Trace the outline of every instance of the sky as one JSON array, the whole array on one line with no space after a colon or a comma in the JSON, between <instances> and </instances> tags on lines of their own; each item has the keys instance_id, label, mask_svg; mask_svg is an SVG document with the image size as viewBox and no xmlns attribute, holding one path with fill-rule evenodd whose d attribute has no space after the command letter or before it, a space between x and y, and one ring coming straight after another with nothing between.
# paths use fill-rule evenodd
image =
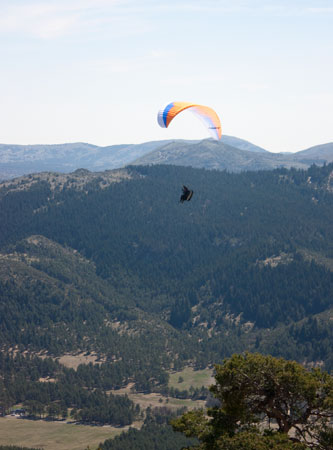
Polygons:
<instances>
[{"instance_id":1,"label":"sky","mask_svg":"<svg viewBox=\"0 0 333 450\"><path fill-rule=\"evenodd\" d=\"M86 142L97 145L132 144L165 139L203 139L210 137L201 122L189 112L180 114L166 130L159 127L156 119L158 110L172 101L188 101L212 107L220 117L224 134L245 139L272 152L288 151L293 152L333 141L333 0L38 0L0 0L0 143L15 144L50 144L70 142Z\"/></svg>"}]
</instances>

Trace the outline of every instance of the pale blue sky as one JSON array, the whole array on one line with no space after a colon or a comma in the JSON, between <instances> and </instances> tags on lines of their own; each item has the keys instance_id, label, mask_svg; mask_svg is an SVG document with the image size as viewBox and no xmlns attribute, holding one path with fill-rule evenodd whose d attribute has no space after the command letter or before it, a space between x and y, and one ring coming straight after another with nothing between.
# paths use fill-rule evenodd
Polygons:
<instances>
[{"instance_id":1,"label":"pale blue sky","mask_svg":"<svg viewBox=\"0 0 333 450\"><path fill-rule=\"evenodd\" d=\"M271 151L298 151L314 145L333 141L333 0L168 0L0 0L0 142L24 144L74 142L79 141L102 145L133 143L172 138L199 139L209 137L199 120L190 114L179 115L166 130L159 128L156 119L158 109L170 101L191 101L213 107L220 116L224 133L246 139Z\"/></svg>"}]
</instances>

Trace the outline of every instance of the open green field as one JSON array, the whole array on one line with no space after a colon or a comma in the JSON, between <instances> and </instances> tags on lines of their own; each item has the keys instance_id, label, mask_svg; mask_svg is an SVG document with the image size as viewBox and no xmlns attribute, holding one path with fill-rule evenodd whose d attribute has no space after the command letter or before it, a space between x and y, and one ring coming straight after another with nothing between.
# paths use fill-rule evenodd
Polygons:
<instances>
[{"instance_id":1,"label":"open green field","mask_svg":"<svg viewBox=\"0 0 333 450\"><path fill-rule=\"evenodd\" d=\"M70 424L63 422L49 422L40 420L35 421L8 416L0 419L0 445L11 445L32 447L47 450L84 450L89 446L90 450L95 450L100 443L122 432L125 428L119 429L106 426L102 427Z\"/></svg>"},{"instance_id":2,"label":"open green field","mask_svg":"<svg viewBox=\"0 0 333 450\"><path fill-rule=\"evenodd\" d=\"M175 410L185 406L189 409L194 409L203 408L205 404L205 400L179 399L171 397L167 397L158 393L151 393L147 394L143 393L132 392L131 388L132 384L126 387L118 390L110 391L113 395L127 395L135 404L139 404L141 409L144 410L149 407L152 408L165 406L173 410Z\"/></svg>"},{"instance_id":3,"label":"open green field","mask_svg":"<svg viewBox=\"0 0 333 450\"><path fill-rule=\"evenodd\" d=\"M146 394L136 393L131 393L127 395L134 403L139 404L141 408L145 409L149 407L153 408L165 406L173 410L175 410L185 406L186 408L190 409L194 409L203 408L206 401L202 400L180 399L169 397L168 398L157 393Z\"/></svg>"},{"instance_id":4,"label":"open green field","mask_svg":"<svg viewBox=\"0 0 333 450\"><path fill-rule=\"evenodd\" d=\"M215 380L213 376L213 369L195 370L192 368L188 367L183 370L179 372L171 373L169 380L169 387L177 388L180 390L188 390L192 385L194 389L195 388L207 387L213 384ZM180 377L183 378L183 382L179 382Z\"/></svg>"},{"instance_id":5,"label":"open green field","mask_svg":"<svg viewBox=\"0 0 333 450\"><path fill-rule=\"evenodd\" d=\"M35 421L8 416L0 419L0 445L12 445L32 447L47 450L85 450L89 446L89 450L96 450L99 444L126 430L129 427L119 428L115 428L108 426L99 426L79 425L58 421L45 421L39 420ZM113 392L119 394L128 394L132 401L139 404L141 408L165 406L175 409L185 406L189 409L204 407L205 403L203 400L198 400L167 398L157 393L143 394L131 392L130 387ZM185 368L184 370L170 374L169 386L183 390L188 389L192 386L198 388L211 385L214 381L212 369L208 369L196 371L191 368ZM179 377L183 377L183 381L179 383ZM142 424L134 424L131 426L139 426Z\"/></svg>"}]
</instances>

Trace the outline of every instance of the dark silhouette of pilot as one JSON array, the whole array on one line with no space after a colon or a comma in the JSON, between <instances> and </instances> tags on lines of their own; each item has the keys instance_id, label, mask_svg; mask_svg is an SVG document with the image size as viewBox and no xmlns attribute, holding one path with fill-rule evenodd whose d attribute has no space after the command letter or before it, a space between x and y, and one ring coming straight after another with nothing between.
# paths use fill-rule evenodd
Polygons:
<instances>
[{"instance_id":1,"label":"dark silhouette of pilot","mask_svg":"<svg viewBox=\"0 0 333 450\"><path fill-rule=\"evenodd\" d=\"M190 201L193 195L193 190L190 190L184 185L183 184L182 191L183 192L180 198L180 202L183 203L185 201Z\"/></svg>"}]
</instances>

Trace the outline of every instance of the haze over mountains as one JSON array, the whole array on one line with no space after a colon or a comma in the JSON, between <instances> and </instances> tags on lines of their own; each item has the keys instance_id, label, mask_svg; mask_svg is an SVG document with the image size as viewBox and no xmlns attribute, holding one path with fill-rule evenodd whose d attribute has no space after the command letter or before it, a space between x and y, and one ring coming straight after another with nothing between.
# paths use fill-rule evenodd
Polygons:
<instances>
[{"instance_id":1,"label":"haze over mountains","mask_svg":"<svg viewBox=\"0 0 333 450\"><path fill-rule=\"evenodd\" d=\"M260 170L284 167L306 168L313 164L321 165L333 161L333 143L320 145L291 154L279 153L272 153L245 140L230 136L223 136L221 142L206 139L201 141L173 140L153 141L140 144L122 145L114 145L103 147L85 143L72 143L49 145L18 145L0 144L0 179L4 180L26 174L47 171L55 171L69 173L81 167L93 171L103 171L123 167L127 165L168 164L188 166L210 169L225 170L232 172L238 172L246 170Z\"/></svg>"}]
</instances>

